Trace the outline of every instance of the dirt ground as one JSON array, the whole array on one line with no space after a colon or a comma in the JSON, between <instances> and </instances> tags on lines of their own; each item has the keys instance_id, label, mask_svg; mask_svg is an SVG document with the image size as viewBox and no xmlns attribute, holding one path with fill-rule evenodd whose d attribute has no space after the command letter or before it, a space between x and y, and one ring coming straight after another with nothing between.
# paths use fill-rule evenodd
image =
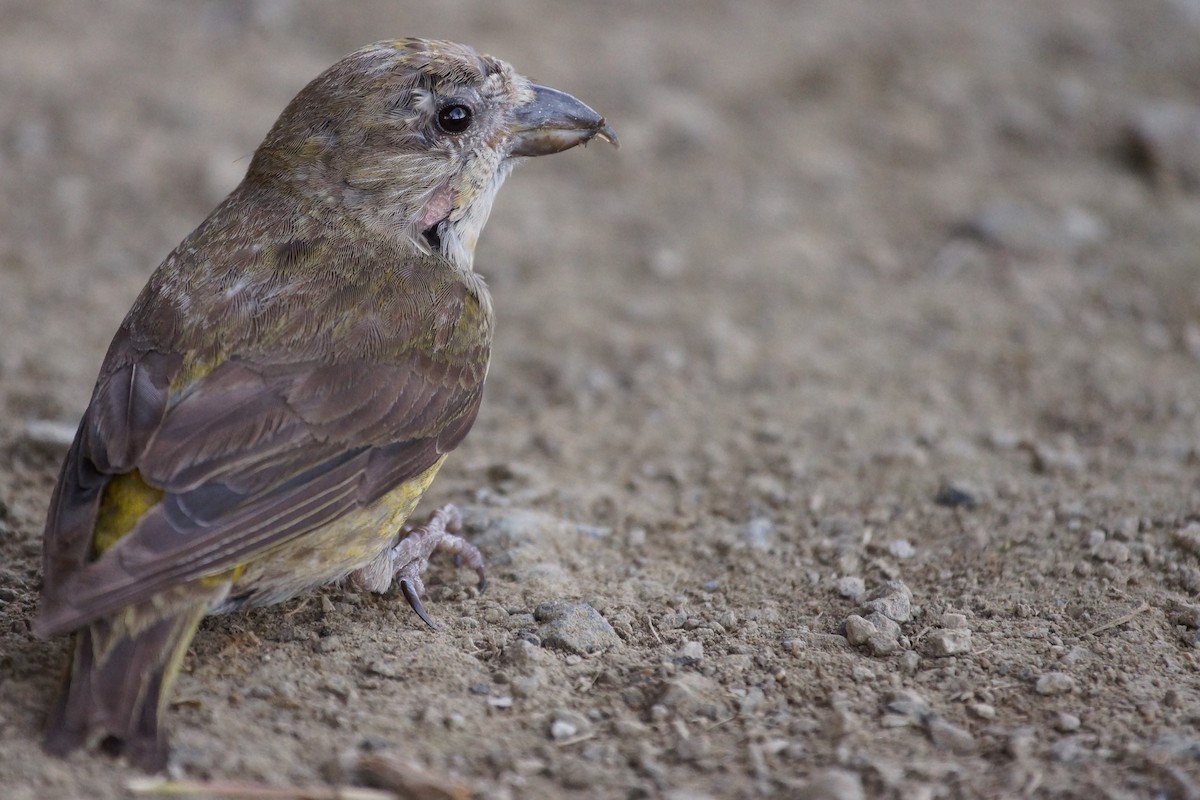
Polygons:
<instances>
[{"instance_id":1,"label":"dirt ground","mask_svg":"<svg viewBox=\"0 0 1200 800\"><path fill-rule=\"evenodd\" d=\"M492 288L500 323L483 414L421 507L460 503L492 569L483 595L445 558L431 568L427 606L442 628L428 631L397 595L362 596L334 586L282 606L206 620L186 662L170 712L174 779L331 793L332 787L381 786L379 796L513 798L1200 797L1200 7L1195 0L805 0L566 4L542 0L323 3L312 0L54 3L0 0L0 785L6 798L126 798L138 773L101 755L46 758L37 740L67 644L32 638L43 517L68 428L82 410L108 339L153 267L238 181L255 146L289 97L343 53L377 39L416 34L467 41L606 113L623 140L525 165L502 191L476 261ZM424 775L424 795L401 788Z\"/></svg>"}]
</instances>

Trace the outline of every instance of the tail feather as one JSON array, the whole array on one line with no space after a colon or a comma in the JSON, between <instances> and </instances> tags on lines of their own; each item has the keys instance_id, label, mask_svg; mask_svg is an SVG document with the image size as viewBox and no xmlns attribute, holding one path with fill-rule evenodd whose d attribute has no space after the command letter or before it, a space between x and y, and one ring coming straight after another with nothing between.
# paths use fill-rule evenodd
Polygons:
<instances>
[{"instance_id":1,"label":"tail feather","mask_svg":"<svg viewBox=\"0 0 1200 800\"><path fill-rule=\"evenodd\" d=\"M69 672L45 727L44 748L54 755L64 755L77 748L97 744L114 754L124 755L132 765L154 772L165 767L169 750L166 734L158 722L168 702L173 682L205 610L204 606L138 626L137 630L130 628L131 613L96 621L76 632Z\"/></svg>"}]
</instances>

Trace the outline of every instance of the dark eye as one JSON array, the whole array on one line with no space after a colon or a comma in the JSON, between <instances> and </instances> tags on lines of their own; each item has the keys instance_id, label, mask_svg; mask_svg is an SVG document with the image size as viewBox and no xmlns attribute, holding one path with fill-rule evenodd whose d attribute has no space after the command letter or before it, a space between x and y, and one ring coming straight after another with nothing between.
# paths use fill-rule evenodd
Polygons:
<instances>
[{"instance_id":1,"label":"dark eye","mask_svg":"<svg viewBox=\"0 0 1200 800\"><path fill-rule=\"evenodd\" d=\"M472 112L467 106L459 104L451 104L439 110L437 119L439 127L446 133L456 134L464 132L470 125L472 118Z\"/></svg>"}]
</instances>

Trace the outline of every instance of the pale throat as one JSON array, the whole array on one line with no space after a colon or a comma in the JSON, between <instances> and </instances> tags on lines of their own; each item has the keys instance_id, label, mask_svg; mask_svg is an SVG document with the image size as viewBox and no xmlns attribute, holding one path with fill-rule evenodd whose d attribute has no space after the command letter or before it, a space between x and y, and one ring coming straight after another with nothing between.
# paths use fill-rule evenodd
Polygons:
<instances>
[{"instance_id":1,"label":"pale throat","mask_svg":"<svg viewBox=\"0 0 1200 800\"><path fill-rule=\"evenodd\" d=\"M454 198L452 211L442 229L441 242L442 255L463 270L471 270L479 237L488 219L497 193L515 164L510 160L506 160L497 166L488 181L481 185L458 190Z\"/></svg>"}]
</instances>

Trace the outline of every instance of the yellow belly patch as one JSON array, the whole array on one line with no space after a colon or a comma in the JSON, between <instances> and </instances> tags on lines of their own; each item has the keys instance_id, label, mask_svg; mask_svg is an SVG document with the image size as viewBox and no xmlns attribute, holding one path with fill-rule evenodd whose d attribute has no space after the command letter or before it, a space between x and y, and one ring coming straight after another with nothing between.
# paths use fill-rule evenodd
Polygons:
<instances>
[{"instance_id":1,"label":"yellow belly patch","mask_svg":"<svg viewBox=\"0 0 1200 800\"><path fill-rule=\"evenodd\" d=\"M233 574L232 595L251 593L259 596L255 604L270 604L342 578L372 561L390 545L421 499L445 460L443 455L430 468L397 487L371 505L350 512L317 529L255 556Z\"/></svg>"},{"instance_id":2,"label":"yellow belly patch","mask_svg":"<svg viewBox=\"0 0 1200 800\"><path fill-rule=\"evenodd\" d=\"M107 485L102 496L92 542L94 555L98 556L114 545L134 528L143 515L162 500L164 492L145 483L138 470L116 476Z\"/></svg>"}]
</instances>

